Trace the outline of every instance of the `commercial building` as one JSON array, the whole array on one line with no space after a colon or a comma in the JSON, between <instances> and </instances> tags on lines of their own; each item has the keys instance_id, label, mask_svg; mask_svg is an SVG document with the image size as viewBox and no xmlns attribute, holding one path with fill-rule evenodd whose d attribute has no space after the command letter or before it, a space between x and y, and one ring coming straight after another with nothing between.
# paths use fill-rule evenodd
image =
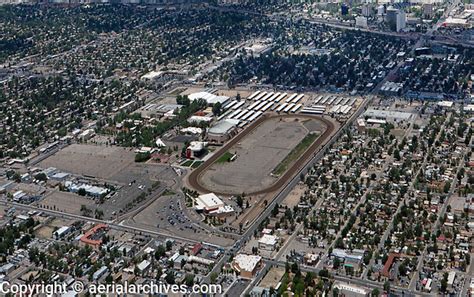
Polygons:
<instances>
[{"instance_id":1,"label":"commercial building","mask_svg":"<svg viewBox=\"0 0 474 297\"><path fill-rule=\"evenodd\" d=\"M82 183L81 184L77 184L70 181L65 181L65 186L70 192L75 193L79 193L80 190L83 189L87 195L97 198L104 197L109 191L109 189L102 187L94 186Z\"/></svg>"},{"instance_id":2,"label":"commercial building","mask_svg":"<svg viewBox=\"0 0 474 297\"><path fill-rule=\"evenodd\" d=\"M385 120L388 122L399 122L406 121L410 120L413 115L412 113L404 112L393 111L383 110L379 110L371 108L370 108L362 115L365 117L369 118Z\"/></svg>"},{"instance_id":3,"label":"commercial building","mask_svg":"<svg viewBox=\"0 0 474 297\"><path fill-rule=\"evenodd\" d=\"M98 224L84 234L80 239L81 242L92 247L97 248L102 244L102 241L103 233L110 228L107 225L103 224Z\"/></svg>"},{"instance_id":4,"label":"commercial building","mask_svg":"<svg viewBox=\"0 0 474 297\"><path fill-rule=\"evenodd\" d=\"M213 193L204 194L199 196L195 199L195 204L196 202L195 208L198 212L202 212L208 215L221 216L225 216L230 214L234 212L234 209L230 206L226 205L218 196Z\"/></svg>"},{"instance_id":5,"label":"commercial building","mask_svg":"<svg viewBox=\"0 0 474 297\"><path fill-rule=\"evenodd\" d=\"M385 95L392 96L396 96L400 95L403 89L403 83L399 83L388 81L384 83L380 89L380 92Z\"/></svg>"},{"instance_id":6,"label":"commercial building","mask_svg":"<svg viewBox=\"0 0 474 297\"><path fill-rule=\"evenodd\" d=\"M366 17L370 17L372 15L373 11L372 5L367 3L362 6L362 15Z\"/></svg>"},{"instance_id":7,"label":"commercial building","mask_svg":"<svg viewBox=\"0 0 474 297\"><path fill-rule=\"evenodd\" d=\"M215 103L225 104L230 98L226 96L220 96L206 92L199 92L188 95L188 97L191 102L195 100L202 99L203 99L210 105L217 104Z\"/></svg>"},{"instance_id":8,"label":"commercial building","mask_svg":"<svg viewBox=\"0 0 474 297\"><path fill-rule=\"evenodd\" d=\"M471 25L468 20L469 19L448 17L443 23L442 26L445 27L453 27L466 28L470 28L471 26Z\"/></svg>"},{"instance_id":9,"label":"commercial building","mask_svg":"<svg viewBox=\"0 0 474 297\"><path fill-rule=\"evenodd\" d=\"M260 249L272 251L275 250L278 243L278 237L274 235L265 234L259 239L258 244L258 248Z\"/></svg>"},{"instance_id":10,"label":"commercial building","mask_svg":"<svg viewBox=\"0 0 474 297\"><path fill-rule=\"evenodd\" d=\"M192 141L189 145L186 150L186 158L190 159L191 158L202 156L205 151L206 151L207 143L207 142Z\"/></svg>"},{"instance_id":11,"label":"commercial building","mask_svg":"<svg viewBox=\"0 0 474 297\"><path fill-rule=\"evenodd\" d=\"M355 22L356 27L365 28L367 28L368 27L367 18L363 16L359 16L355 18L356 24Z\"/></svg>"},{"instance_id":12,"label":"commercial building","mask_svg":"<svg viewBox=\"0 0 474 297\"><path fill-rule=\"evenodd\" d=\"M429 3L424 3L423 6L423 14L424 18L432 18L433 16L433 4Z\"/></svg>"},{"instance_id":13,"label":"commercial building","mask_svg":"<svg viewBox=\"0 0 474 297\"><path fill-rule=\"evenodd\" d=\"M237 254L234 258L232 264L232 268L239 274L241 278L250 279L254 277L256 273L259 268L262 261L262 257L255 255Z\"/></svg>"},{"instance_id":14,"label":"commercial building","mask_svg":"<svg viewBox=\"0 0 474 297\"><path fill-rule=\"evenodd\" d=\"M145 272L150 268L151 264L151 262L147 260L144 260L138 264L137 267L137 268L140 273L144 273Z\"/></svg>"},{"instance_id":15,"label":"commercial building","mask_svg":"<svg viewBox=\"0 0 474 297\"><path fill-rule=\"evenodd\" d=\"M353 250L352 252L347 250L339 249L334 249L331 254L332 257L335 257L343 260L346 261L354 263L360 263L362 260L364 255L364 251L362 250Z\"/></svg>"},{"instance_id":16,"label":"commercial building","mask_svg":"<svg viewBox=\"0 0 474 297\"><path fill-rule=\"evenodd\" d=\"M208 129L207 138L210 142L220 143L221 144L225 142L234 136L237 132L237 126L240 122L238 120L228 119L223 119L215 124L214 126Z\"/></svg>"},{"instance_id":17,"label":"commercial building","mask_svg":"<svg viewBox=\"0 0 474 297\"><path fill-rule=\"evenodd\" d=\"M386 21L389 26L391 30L398 32L402 31L406 26L406 14L403 10L397 9L392 6L391 6L387 8L386 15Z\"/></svg>"},{"instance_id":18,"label":"commercial building","mask_svg":"<svg viewBox=\"0 0 474 297\"><path fill-rule=\"evenodd\" d=\"M204 194L197 197L196 200L196 208L198 211L200 210L206 213L216 210L219 208L224 206L224 202L216 195L213 193L207 193L209 194Z\"/></svg>"},{"instance_id":19,"label":"commercial building","mask_svg":"<svg viewBox=\"0 0 474 297\"><path fill-rule=\"evenodd\" d=\"M369 296L370 292L368 289L354 285L345 283L343 282L336 282L333 287L334 288L338 289L340 294L343 296L350 297L356 297Z\"/></svg>"},{"instance_id":20,"label":"commercial building","mask_svg":"<svg viewBox=\"0 0 474 297\"><path fill-rule=\"evenodd\" d=\"M72 230L72 228L68 226L64 226L53 232L53 237L57 240L62 238L66 235L70 233Z\"/></svg>"}]
</instances>

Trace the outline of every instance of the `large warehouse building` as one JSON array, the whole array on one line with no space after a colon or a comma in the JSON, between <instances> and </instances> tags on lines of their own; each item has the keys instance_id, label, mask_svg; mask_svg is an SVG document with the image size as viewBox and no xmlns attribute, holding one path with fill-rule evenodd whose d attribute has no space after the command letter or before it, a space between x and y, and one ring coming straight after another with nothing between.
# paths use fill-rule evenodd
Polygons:
<instances>
[{"instance_id":1,"label":"large warehouse building","mask_svg":"<svg viewBox=\"0 0 474 297\"><path fill-rule=\"evenodd\" d=\"M216 123L213 127L209 128L207 135L207 137L208 141L221 144L225 142L234 136L237 132L237 126L240 122L238 120L230 119L225 119Z\"/></svg>"},{"instance_id":2,"label":"large warehouse building","mask_svg":"<svg viewBox=\"0 0 474 297\"><path fill-rule=\"evenodd\" d=\"M224 104L231 99L227 96L220 96L207 92L201 92L193 93L187 96L192 101L200 99L204 99L207 103L208 104L212 105L217 103Z\"/></svg>"}]
</instances>

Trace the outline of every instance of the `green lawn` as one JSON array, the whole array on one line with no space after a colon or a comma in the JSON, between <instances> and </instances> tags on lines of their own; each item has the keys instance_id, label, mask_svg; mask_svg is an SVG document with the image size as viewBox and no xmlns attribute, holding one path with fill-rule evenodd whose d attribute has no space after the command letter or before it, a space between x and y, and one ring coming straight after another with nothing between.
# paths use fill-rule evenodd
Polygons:
<instances>
[{"instance_id":1,"label":"green lawn","mask_svg":"<svg viewBox=\"0 0 474 297\"><path fill-rule=\"evenodd\" d=\"M195 161L191 160L188 160L184 162L179 165L186 167L190 167L193 163Z\"/></svg>"},{"instance_id":2,"label":"green lawn","mask_svg":"<svg viewBox=\"0 0 474 297\"><path fill-rule=\"evenodd\" d=\"M288 168L288 166L298 159L306 150L318 137L319 135L315 133L311 133L307 135L302 139L302 140L283 160L273 171L273 174L278 176L284 173Z\"/></svg>"},{"instance_id":3,"label":"green lawn","mask_svg":"<svg viewBox=\"0 0 474 297\"><path fill-rule=\"evenodd\" d=\"M163 192L162 196L169 196L177 194L173 191L168 189L167 189Z\"/></svg>"},{"instance_id":4,"label":"green lawn","mask_svg":"<svg viewBox=\"0 0 474 297\"><path fill-rule=\"evenodd\" d=\"M191 166L192 168L196 168L202 164L204 162L202 161L194 161L192 165Z\"/></svg>"},{"instance_id":5,"label":"green lawn","mask_svg":"<svg viewBox=\"0 0 474 297\"><path fill-rule=\"evenodd\" d=\"M225 153L220 157L219 158L217 161L217 163L225 163L230 161L230 159L235 155L231 154L233 153L227 152Z\"/></svg>"}]
</instances>

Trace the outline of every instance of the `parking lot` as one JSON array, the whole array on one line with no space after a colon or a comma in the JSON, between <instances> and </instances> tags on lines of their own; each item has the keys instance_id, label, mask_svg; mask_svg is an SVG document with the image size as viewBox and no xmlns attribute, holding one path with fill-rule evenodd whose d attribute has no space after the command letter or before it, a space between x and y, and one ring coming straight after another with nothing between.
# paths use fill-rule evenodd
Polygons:
<instances>
[{"instance_id":1,"label":"parking lot","mask_svg":"<svg viewBox=\"0 0 474 297\"><path fill-rule=\"evenodd\" d=\"M231 245L234 241L230 239L219 236L216 234L212 234L198 225L194 223L186 216L184 208L186 207L182 203L178 194L171 193L170 195L165 195L158 198L153 203L126 222L127 225L154 230L188 238L191 238L195 240L204 241L223 246Z\"/></svg>"}]
</instances>

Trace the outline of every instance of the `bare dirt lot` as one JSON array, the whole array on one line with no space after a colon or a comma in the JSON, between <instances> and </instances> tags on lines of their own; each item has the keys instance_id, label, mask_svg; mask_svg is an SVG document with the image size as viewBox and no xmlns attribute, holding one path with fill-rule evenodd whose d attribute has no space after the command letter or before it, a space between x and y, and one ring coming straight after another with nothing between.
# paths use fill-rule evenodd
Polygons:
<instances>
[{"instance_id":1,"label":"bare dirt lot","mask_svg":"<svg viewBox=\"0 0 474 297\"><path fill-rule=\"evenodd\" d=\"M128 149L116 147L111 147L80 144L72 144L39 163L42 168L54 167L64 171L76 174L91 176L103 179L109 179L114 175L123 170L134 162L134 152Z\"/></svg>"},{"instance_id":2,"label":"bare dirt lot","mask_svg":"<svg viewBox=\"0 0 474 297\"><path fill-rule=\"evenodd\" d=\"M305 137L308 133L317 131L319 135L327 128L324 124L314 119L308 119L302 120L294 117L284 118L279 118L275 117L267 120L262 123L248 134L239 142L226 151L237 155L236 160L232 162L219 162L219 160L210 166L207 171L202 174L201 181L206 187L216 192L234 194L254 192L269 187L279 179L271 173L290 153Z\"/></svg>"},{"instance_id":3,"label":"bare dirt lot","mask_svg":"<svg viewBox=\"0 0 474 297\"><path fill-rule=\"evenodd\" d=\"M261 287L265 288L269 288L271 287L276 288L278 284L283 276L286 270L282 267L272 267L261 281L258 286Z\"/></svg>"},{"instance_id":4,"label":"bare dirt lot","mask_svg":"<svg viewBox=\"0 0 474 297\"><path fill-rule=\"evenodd\" d=\"M73 214L79 215L81 214L80 209L82 204L88 207L95 204L93 199L89 199L87 198L73 193L57 191L55 191L48 195L43 199L34 205L42 205L42 207L49 207L50 209L54 209L60 211Z\"/></svg>"},{"instance_id":5,"label":"bare dirt lot","mask_svg":"<svg viewBox=\"0 0 474 297\"><path fill-rule=\"evenodd\" d=\"M47 223L35 231L35 235L39 237L40 238L47 239L51 239L52 237L53 232L63 226L65 226L71 224L71 222L60 219L55 219Z\"/></svg>"},{"instance_id":6,"label":"bare dirt lot","mask_svg":"<svg viewBox=\"0 0 474 297\"><path fill-rule=\"evenodd\" d=\"M282 206L286 206L289 208L293 209L294 206L298 205L300 201L300 197L304 194L305 189L306 189L304 185L299 184L295 186L295 187L282 202Z\"/></svg>"}]
</instances>

